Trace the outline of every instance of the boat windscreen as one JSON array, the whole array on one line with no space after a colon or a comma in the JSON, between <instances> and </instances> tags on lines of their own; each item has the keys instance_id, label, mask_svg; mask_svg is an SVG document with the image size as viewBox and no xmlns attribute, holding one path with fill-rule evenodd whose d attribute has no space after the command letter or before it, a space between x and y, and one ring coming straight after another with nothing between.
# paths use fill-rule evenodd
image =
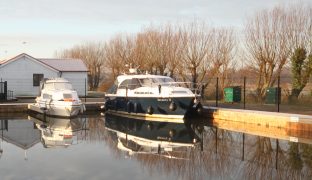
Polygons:
<instances>
[{"instance_id":1,"label":"boat windscreen","mask_svg":"<svg viewBox=\"0 0 312 180\"><path fill-rule=\"evenodd\" d=\"M174 82L174 80L168 77L163 77L165 78L155 78L156 81L160 83L169 83L167 84Z\"/></svg>"},{"instance_id":2,"label":"boat windscreen","mask_svg":"<svg viewBox=\"0 0 312 180\"><path fill-rule=\"evenodd\" d=\"M158 77L156 78L143 78L139 79L141 85L144 86L151 86L153 84L159 84L167 86L171 85L174 81L172 78L168 77Z\"/></svg>"},{"instance_id":3,"label":"boat windscreen","mask_svg":"<svg viewBox=\"0 0 312 180\"><path fill-rule=\"evenodd\" d=\"M143 86L151 86L152 82L153 83L152 79L148 78L143 78L139 79L139 81L142 87Z\"/></svg>"},{"instance_id":4,"label":"boat windscreen","mask_svg":"<svg viewBox=\"0 0 312 180\"><path fill-rule=\"evenodd\" d=\"M63 95L64 99L71 99L72 98L72 94L68 94L64 93Z\"/></svg>"},{"instance_id":5,"label":"boat windscreen","mask_svg":"<svg viewBox=\"0 0 312 180\"><path fill-rule=\"evenodd\" d=\"M62 82L60 83L56 82L58 83L53 83L49 84L51 83L45 85L45 88L50 89L65 89L72 90L72 85L70 83L66 83Z\"/></svg>"}]
</instances>

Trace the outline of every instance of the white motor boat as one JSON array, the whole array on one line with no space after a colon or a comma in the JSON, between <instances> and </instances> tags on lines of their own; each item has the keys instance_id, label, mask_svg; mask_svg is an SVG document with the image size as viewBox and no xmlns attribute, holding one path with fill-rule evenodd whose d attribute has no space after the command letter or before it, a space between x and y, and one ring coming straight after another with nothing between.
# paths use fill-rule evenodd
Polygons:
<instances>
[{"instance_id":1,"label":"white motor boat","mask_svg":"<svg viewBox=\"0 0 312 180\"><path fill-rule=\"evenodd\" d=\"M28 115L28 119L32 121L36 124L37 130L38 128L41 132L41 141L43 145L45 148L60 147L67 147L73 144L74 143L78 143L78 141L73 141L78 139L77 138L77 132L81 131L82 127L79 117L71 118L48 117L46 117L42 114L36 113L32 113Z\"/></svg>"},{"instance_id":2,"label":"white motor boat","mask_svg":"<svg viewBox=\"0 0 312 180\"><path fill-rule=\"evenodd\" d=\"M77 92L73 90L72 86L69 81L63 78L55 78L53 79L48 79L43 82L41 86L41 95L36 98L36 103L28 105L28 110L34 111L36 112L43 113L50 116L71 117L75 116L85 111L85 107L79 98Z\"/></svg>"},{"instance_id":3,"label":"white motor boat","mask_svg":"<svg viewBox=\"0 0 312 180\"><path fill-rule=\"evenodd\" d=\"M182 82L176 82L171 78L166 76L146 74L138 74L135 69L130 69L129 74L119 75L115 83L105 95L105 108L110 114L116 113L134 116L177 119L183 119L185 114L194 110L200 113L202 107L199 101L201 85L192 83Z\"/></svg>"}]
</instances>

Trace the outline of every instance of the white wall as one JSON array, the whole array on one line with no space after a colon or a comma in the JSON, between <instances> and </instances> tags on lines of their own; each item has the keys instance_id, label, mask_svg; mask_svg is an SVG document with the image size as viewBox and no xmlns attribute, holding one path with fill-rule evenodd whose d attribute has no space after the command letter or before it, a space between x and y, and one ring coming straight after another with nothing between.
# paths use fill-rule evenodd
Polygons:
<instances>
[{"instance_id":1,"label":"white wall","mask_svg":"<svg viewBox=\"0 0 312 180\"><path fill-rule=\"evenodd\" d=\"M8 90L12 90L14 94L14 96L38 96L39 94L39 86L35 87L33 85L33 74L44 74L44 78L57 77L59 76L59 72L51 69L46 66L43 65L30 59L26 56L21 56L20 58L7 64L4 66L0 66L0 78L2 78L2 81L7 81L8 83Z\"/></svg>"},{"instance_id":2,"label":"white wall","mask_svg":"<svg viewBox=\"0 0 312 180\"><path fill-rule=\"evenodd\" d=\"M85 94L85 82L88 88L87 73L88 72L62 72L62 77L66 79L71 82L71 83L73 87L77 92L79 96L84 96Z\"/></svg>"},{"instance_id":3,"label":"white wall","mask_svg":"<svg viewBox=\"0 0 312 180\"><path fill-rule=\"evenodd\" d=\"M44 78L60 77L60 76L68 80L72 83L73 87L78 93L78 95L83 96L85 95L85 80L87 80L87 72L65 72L61 73L40 63L35 60L33 60L26 56L21 56L20 58L5 65L0 66L0 78L2 78L2 81L8 81L8 90L12 90L15 96L39 96L39 86L33 87L33 74L44 74Z\"/></svg>"}]
</instances>

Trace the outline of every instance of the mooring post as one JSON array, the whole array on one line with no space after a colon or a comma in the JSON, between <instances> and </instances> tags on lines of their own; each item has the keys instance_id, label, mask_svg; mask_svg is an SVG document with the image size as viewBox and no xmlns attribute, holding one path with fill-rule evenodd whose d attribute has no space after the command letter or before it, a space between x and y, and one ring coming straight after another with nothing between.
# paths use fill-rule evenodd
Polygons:
<instances>
[{"instance_id":1,"label":"mooring post","mask_svg":"<svg viewBox=\"0 0 312 180\"><path fill-rule=\"evenodd\" d=\"M219 91L218 86L219 82L219 78L217 76L216 83L216 107L218 107L218 97L219 99L218 94L218 89Z\"/></svg>"},{"instance_id":2,"label":"mooring post","mask_svg":"<svg viewBox=\"0 0 312 180\"><path fill-rule=\"evenodd\" d=\"M281 95L280 92L281 94L280 89L280 76L278 76L278 81L277 96L277 112L280 112L280 97Z\"/></svg>"},{"instance_id":3,"label":"mooring post","mask_svg":"<svg viewBox=\"0 0 312 180\"><path fill-rule=\"evenodd\" d=\"M158 144L158 154L161 154L161 146L162 145Z\"/></svg>"},{"instance_id":4,"label":"mooring post","mask_svg":"<svg viewBox=\"0 0 312 180\"><path fill-rule=\"evenodd\" d=\"M244 75L243 89L243 93L244 99L243 104L245 110L246 107L246 78Z\"/></svg>"}]
</instances>

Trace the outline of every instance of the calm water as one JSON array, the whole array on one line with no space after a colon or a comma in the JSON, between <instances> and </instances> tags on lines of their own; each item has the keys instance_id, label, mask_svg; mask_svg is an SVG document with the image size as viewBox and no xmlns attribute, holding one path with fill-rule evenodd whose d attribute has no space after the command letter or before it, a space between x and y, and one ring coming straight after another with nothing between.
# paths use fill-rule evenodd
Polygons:
<instances>
[{"instance_id":1,"label":"calm water","mask_svg":"<svg viewBox=\"0 0 312 180\"><path fill-rule=\"evenodd\" d=\"M312 138L310 132L291 132L279 129L271 129L267 127L245 126L237 124L219 123L218 127L208 125L209 120L190 120L184 123L173 123L137 120L123 117L94 115L90 115L71 119L44 118L39 115L31 115L24 114L0 118L1 141L0 148L0 179L111 179L235 179L311 179L312 173Z\"/></svg>"}]
</instances>

